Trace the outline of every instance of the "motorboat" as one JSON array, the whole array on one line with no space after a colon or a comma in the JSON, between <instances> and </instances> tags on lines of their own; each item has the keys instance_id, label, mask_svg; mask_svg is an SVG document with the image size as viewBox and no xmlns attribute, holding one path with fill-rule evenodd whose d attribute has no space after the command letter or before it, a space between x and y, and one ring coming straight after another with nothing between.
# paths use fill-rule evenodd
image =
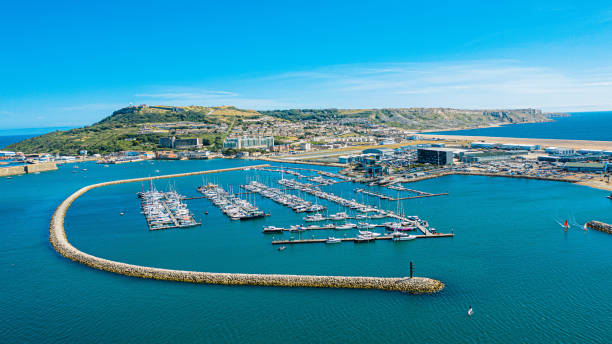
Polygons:
<instances>
[{"instance_id":1,"label":"motorboat","mask_svg":"<svg viewBox=\"0 0 612 344\"><path fill-rule=\"evenodd\" d=\"M345 223L347 224L340 225L335 227L335 229L342 230L352 229L357 227L357 225L352 223Z\"/></svg>"},{"instance_id":2,"label":"motorboat","mask_svg":"<svg viewBox=\"0 0 612 344\"><path fill-rule=\"evenodd\" d=\"M362 236L369 236L375 238L381 235L381 233L374 232L368 231L359 231L359 234Z\"/></svg>"},{"instance_id":3,"label":"motorboat","mask_svg":"<svg viewBox=\"0 0 612 344\"><path fill-rule=\"evenodd\" d=\"M304 221L308 222L312 222L323 221L327 219L322 215L319 213L311 215L304 217Z\"/></svg>"},{"instance_id":4,"label":"motorboat","mask_svg":"<svg viewBox=\"0 0 612 344\"><path fill-rule=\"evenodd\" d=\"M305 228L308 230L317 230L323 228L319 225L310 225Z\"/></svg>"},{"instance_id":5,"label":"motorboat","mask_svg":"<svg viewBox=\"0 0 612 344\"><path fill-rule=\"evenodd\" d=\"M329 219L338 221L340 220L344 220L348 218L348 216L345 212L342 212L338 213L330 215Z\"/></svg>"},{"instance_id":6,"label":"motorboat","mask_svg":"<svg viewBox=\"0 0 612 344\"><path fill-rule=\"evenodd\" d=\"M415 235L394 235L392 239L394 241L408 241L416 239L418 237ZM403 233L397 233L400 234L405 234Z\"/></svg>"},{"instance_id":7,"label":"motorboat","mask_svg":"<svg viewBox=\"0 0 612 344\"><path fill-rule=\"evenodd\" d=\"M262 232L265 233L282 233L283 229L284 228L273 226L267 226L263 228Z\"/></svg>"},{"instance_id":8,"label":"motorboat","mask_svg":"<svg viewBox=\"0 0 612 344\"><path fill-rule=\"evenodd\" d=\"M370 242L375 240L375 238L369 235L359 235L354 239L354 243L363 243Z\"/></svg>"},{"instance_id":9,"label":"motorboat","mask_svg":"<svg viewBox=\"0 0 612 344\"><path fill-rule=\"evenodd\" d=\"M327 245L328 244L332 244L341 243L341 239L340 238L330 237L326 240Z\"/></svg>"}]
</instances>

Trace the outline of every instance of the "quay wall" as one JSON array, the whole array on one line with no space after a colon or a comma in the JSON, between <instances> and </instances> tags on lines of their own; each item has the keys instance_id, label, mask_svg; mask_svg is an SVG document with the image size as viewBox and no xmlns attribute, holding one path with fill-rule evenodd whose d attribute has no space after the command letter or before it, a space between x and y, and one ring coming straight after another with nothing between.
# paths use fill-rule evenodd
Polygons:
<instances>
[{"instance_id":1,"label":"quay wall","mask_svg":"<svg viewBox=\"0 0 612 344\"><path fill-rule=\"evenodd\" d=\"M25 166L25 171L28 173L40 172L47 171L56 170L58 169L56 163L52 162L48 162L44 163L30 164Z\"/></svg>"},{"instance_id":2,"label":"quay wall","mask_svg":"<svg viewBox=\"0 0 612 344\"><path fill-rule=\"evenodd\" d=\"M587 226L593 229L610 234L612 234L612 225L598 221L591 221L587 223Z\"/></svg>"},{"instance_id":3,"label":"quay wall","mask_svg":"<svg viewBox=\"0 0 612 344\"><path fill-rule=\"evenodd\" d=\"M28 173L42 172L45 171L57 170L58 169L56 164L52 162L44 163L31 164L16 166L4 167L0 167L0 177L25 174Z\"/></svg>"},{"instance_id":4,"label":"quay wall","mask_svg":"<svg viewBox=\"0 0 612 344\"><path fill-rule=\"evenodd\" d=\"M24 174L26 173L24 166L12 166L8 167L0 167L0 177L1 177Z\"/></svg>"},{"instance_id":5,"label":"quay wall","mask_svg":"<svg viewBox=\"0 0 612 344\"><path fill-rule=\"evenodd\" d=\"M291 287L348 288L389 290L413 293L433 293L442 290L444 286L442 282L432 279L420 277L408 278L392 278L352 276L325 276L303 275L222 273L165 269L135 265L114 261L94 256L81 251L70 244L65 233L64 220L67 211L73 202L79 197L92 189L110 185L144 181L151 179L160 179L239 170L256 167L266 167L270 165L256 165L233 168L177 174L147 178L139 178L113 181L89 185L78 190L63 201L56 210L51 220L49 232L49 240L56 251L65 257L74 261L97 269L133 277L195 283L229 285L241 285Z\"/></svg>"}]
</instances>

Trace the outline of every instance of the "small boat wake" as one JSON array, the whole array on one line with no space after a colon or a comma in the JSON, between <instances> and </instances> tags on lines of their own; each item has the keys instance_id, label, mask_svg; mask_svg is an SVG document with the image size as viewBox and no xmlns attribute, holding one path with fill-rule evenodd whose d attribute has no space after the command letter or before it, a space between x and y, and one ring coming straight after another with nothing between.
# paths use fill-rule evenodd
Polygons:
<instances>
[{"instance_id":1,"label":"small boat wake","mask_svg":"<svg viewBox=\"0 0 612 344\"><path fill-rule=\"evenodd\" d=\"M573 213L570 213L570 216L564 220L560 220L556 218L552 219L561 227L566 231L570 228L575 227L573 228L582 229L586 232L588 228L587 226L587 222L585 222L581 224L576 218Z\"/></svg>"}]
</instances>

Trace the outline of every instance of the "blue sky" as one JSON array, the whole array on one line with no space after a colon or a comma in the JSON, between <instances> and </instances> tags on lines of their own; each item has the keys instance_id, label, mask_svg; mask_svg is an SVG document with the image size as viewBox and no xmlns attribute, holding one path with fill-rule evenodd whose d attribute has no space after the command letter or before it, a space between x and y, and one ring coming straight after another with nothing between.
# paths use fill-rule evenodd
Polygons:
<instances>
[{"instance_id":1,"label":"blue sky","mask_svg":"<svg viewBox=\"0 0 612 344\"><path fill-rule=\"evenodd\" d=\"M417 2L405 1L232 1L145 1L141 2L27 1L3 3L0 19L0 128L59 126L78 126L92 123L129 104L226 105L257 109L288 108L446 107L475 108L537 107L552 111L582 111L612 109L612 6L609 1L458 1Z\"/></svg>"}]
</instances>

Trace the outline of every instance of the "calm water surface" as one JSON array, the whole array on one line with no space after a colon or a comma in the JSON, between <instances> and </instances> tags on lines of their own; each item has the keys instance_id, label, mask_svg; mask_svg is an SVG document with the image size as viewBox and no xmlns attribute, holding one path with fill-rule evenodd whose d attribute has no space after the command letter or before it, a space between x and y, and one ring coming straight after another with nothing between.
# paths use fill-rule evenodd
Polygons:
<instances>
[{"instance_id":1,"label":"calm water surface","mask_svg":"<svg viewBox=\"0 0 612 344\"><path fill-rule=\"evenodd\" d=\"M25 140L32 137L59 130L67 130L73 127L47 127L45 128L30 128L8 129L0 129L0 149L12 144Z\"/></svg>"},{"instance_id":2,"label":"calm water surface","mask_svg":"<svg viewBox=\"0 0 612 344\"><path fill-rule=\"evenodd\" d=\"M59 171L0 180L0 207L4 224L0 230L0 273L3 277L0 335L2 342L128 342L139 343L162 342L331 342L526 343L609 343L612 339L612 236L594 231L584 232L576 226L565 234L556 221L566 218L578 225L595 218L612 223L612 203L603 191L565 183L512 179L465 176L452 176L410 184L414 188L434 193L449 192L449 196L407 200L400 204L403 212L420 216L444 233L454 229L456 237L396 243L383 241L360 245L349 243L331 246L320 244L290 246L280 253L269 244L273 236L261 234L261 226L298 224L302 216L259 196L248 197L273 215L265 219L246 222L231 221L206 199L186 201L202 223L201 227L148 232L135 194L143 187L140 183L117 185L90 191L74 203L65 219L68 239L84 252L115 260L158 267L225 272L328 274L378 276L406 276L410 260L414 262L417 275L440 279L446 283L445 291L435 295L414 296L384 291L194 285L132 278L94 270L60 257L48 243L48 223L56 206L79 187L97 182L123 178L211 169L255 163L238 160L214 160L210 161L152 162L104 166L91 163L61 166ZM280 175L270 172L241 171L215 175L198 176L156 181L158 189L176 188L182 194L194 196L203 179L237 191L238 185L255 179L273 186ZM348 198L362 199L351 183L321 187ZM305 237L343 236L343 232L328 233L317 231ZM397 204L385 201L379 205L396 211ZM379 206L377 198L363 198L367 202ZM470 304L476 312L471 318L466 313ZM334 212L341 208L322 201Z\"/></svg>"},{"instance_id":3,"label":"calm water surface","mask_svg":"<svg viewBox=\"0 0 612 344\"><path fill-rule=\"evenodd\" d=\"M437 132L437 134L477 136L506 137L557 139L586 140L612 141L612 112L581 112L579 113L572 113L570 117L566 117L554 118L554 122L534 123L507 125L498 127Z\"/></svg>"}]
</instances>

